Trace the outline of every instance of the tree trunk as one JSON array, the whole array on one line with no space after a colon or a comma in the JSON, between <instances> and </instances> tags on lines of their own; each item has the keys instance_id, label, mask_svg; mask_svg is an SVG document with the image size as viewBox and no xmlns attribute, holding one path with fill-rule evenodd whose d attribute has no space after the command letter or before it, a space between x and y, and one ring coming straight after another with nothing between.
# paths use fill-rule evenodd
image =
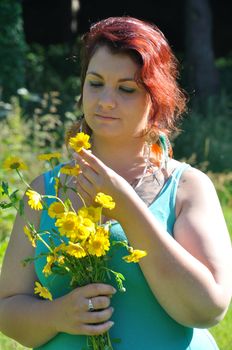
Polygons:
<instances>
[{"instance_id":1,"label":"tree trunk","mask_svg":"<svg viewBox=\"0 0 232 350\"><path fill-rule=\"evenodd\" d=\"M187 80L188 90L191 96L193 94L194 99L202 102L208 97L217 94L219 91L219 75L214 63L214 52L212 42L212 15L209 0L185 0L185 36Z\"/></svg>"}]
</instances>

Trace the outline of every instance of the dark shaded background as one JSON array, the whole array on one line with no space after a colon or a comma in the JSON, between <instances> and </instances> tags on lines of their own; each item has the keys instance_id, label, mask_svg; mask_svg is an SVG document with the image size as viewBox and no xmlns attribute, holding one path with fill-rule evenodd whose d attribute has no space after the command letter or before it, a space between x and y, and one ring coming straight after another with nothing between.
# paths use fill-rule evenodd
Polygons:
<instances>
[{"instance_id":1,"label":"dark shaded background","mask_svg":"<svg viewBox=\"0 0 232 350\"><path fill-rule=\"evenodd\" d=\"M71 4L71 0L22 0L24 27L27 43L37 42L43 45L54 44L71 41L78 35L88 30L90 24L101 19L111 16L129 15L153 22L163 31L174 50L181 53L184 49L184 8L185 0L179 0L175 1L171 0L144 1L140 2L132 0L123 0L113 1L105 0L101 1L93 0L79 0L80 7L76 14L77 27L77 31L72 31L70 25L72 19ZM213 44L216 58L227 55L231 53L232 45L232 23L231 19L232 7L232 0L210 0L213 18Z\"/></svg>"}]
</instances>

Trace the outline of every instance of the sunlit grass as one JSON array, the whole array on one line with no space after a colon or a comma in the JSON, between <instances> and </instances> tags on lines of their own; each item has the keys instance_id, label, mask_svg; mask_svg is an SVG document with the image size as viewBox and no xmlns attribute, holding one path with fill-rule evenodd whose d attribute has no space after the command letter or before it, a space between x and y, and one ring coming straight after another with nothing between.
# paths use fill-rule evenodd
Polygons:
<instances>
[{"instance_id":1,"label":"sunlit grass","mask_svg":"<svg viewBox=\"0 0 232 350\"><path fill-rule=\"evenodd\" d=\"M232 303L225 317L218 325L211 328L210 331L214 337L218 345L220 350L231 350L232 348Z\"/></svg>"},{"instance_id":2,"label":"sunlit grass","mask_svg":"<svg viewBox=\"0 0 232 350\"><path fill-rule=\"evenodd\" d=\"M24 347L15 341L7 337L1 333L0 334L0 349L3 350L23 350L30 349L25 347Z\"/></svg>"}]
</instances>

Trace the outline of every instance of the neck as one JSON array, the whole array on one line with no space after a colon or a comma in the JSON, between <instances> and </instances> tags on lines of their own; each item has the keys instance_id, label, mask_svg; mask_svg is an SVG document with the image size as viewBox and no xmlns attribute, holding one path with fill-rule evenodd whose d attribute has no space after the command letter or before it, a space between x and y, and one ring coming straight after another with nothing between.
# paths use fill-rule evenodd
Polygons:
<instances>
[{"instance_id":1,"label":"neck","mask_svg":"<svg viewBox=\"0 0 232 350\"><path fill-rule=\"evenodd\" d=\"M145 165L144 152L144 147L145 143L143 139L136 138L126 142L122 142L115 139L105 139L93 136L91 141L92 145L92 152L108 166L118 173L120 175L126 178L126 177L136 173L140 174L143 170Z\"/></svg>"}]
</instances>

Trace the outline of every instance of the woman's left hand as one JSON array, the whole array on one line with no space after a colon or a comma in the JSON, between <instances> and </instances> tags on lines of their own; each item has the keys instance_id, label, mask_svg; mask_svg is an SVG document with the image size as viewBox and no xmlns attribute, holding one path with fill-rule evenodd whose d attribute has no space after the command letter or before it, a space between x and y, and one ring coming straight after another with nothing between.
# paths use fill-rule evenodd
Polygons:
<instances>
[{"instance_id":1,"label":"woman's left hand","mask_svg":"<svg viewBox=\"0 0 232 350\"><path fill-rule=\"evenodd\" d=\"M116 207L112 210L104 209L104 214L108 217L119 220L124 211L123 209L125 201L125 198L130 196L134 191L133 189L125 179L103 163L103 162L89 151L83 150L79 153L75 153L74 157L81 169L81 173L77 176L77 180L76 180L78 192L82 197L85 201L86 205L93 205L95 196L98 192L102 192L107 195L110 195L116 203Z\"/></svg>"}]
</instances>

